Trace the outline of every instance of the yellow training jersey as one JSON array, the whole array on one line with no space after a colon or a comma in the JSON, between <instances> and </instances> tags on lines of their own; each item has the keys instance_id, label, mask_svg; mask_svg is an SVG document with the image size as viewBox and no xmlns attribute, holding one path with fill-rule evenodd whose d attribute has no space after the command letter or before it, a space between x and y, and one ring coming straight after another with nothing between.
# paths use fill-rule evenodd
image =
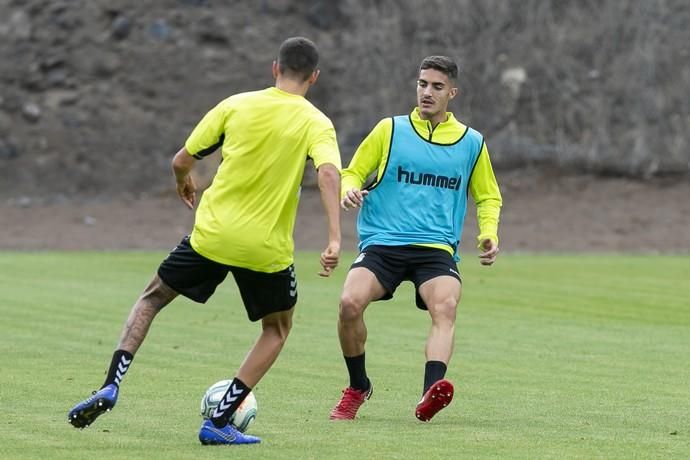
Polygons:
<instances>
[{"instance_id":1,"label":"yellow training jersey","mask_svg":"<svg viewBox=\"0 0 690 460\"><path fill-rule=\"evenodd\" d=\"M362 142L355 153L348 167L342 171L342 179L341 186L343 195L352 188L360 189L370 175L376 171L376 182L381 180L387 166L393 128L393 118L387 118L380 121ZM484 142L469 181L468 188L476 204L479 229L478 241L489 238L498 243L497 233L502 197L490 162L488 150ZM447 120L433 128L428 120L421 119L417 107L410 114L409 119L415 132L426 141L441 144L453 144L464 136L468 128L457 120L451 112L447 112ZM450 246L432 244L422 244L426 246L440 247L453 254L453 250Z\"/></svg>"},{"instance_id":2,"label":"yellow training jersey","mask_svg":"<svg viewBox=\"0 0 690 460\"><path fill-rule=\"evenodd\" d=\"M222 161L211 184L200 199L191 236L191 244L195 251L207 258L220 263L263 272L278 272L292 264L294 248L293 231L301 183L307 158L311 158L316 168L327 163L342 168L333 124L326 116L303 97L273 87L259 91L236 94L224 100L206 114L187 139L185 146L190 155L200 159L222 146Z\"/></svg>"}]
</instances>

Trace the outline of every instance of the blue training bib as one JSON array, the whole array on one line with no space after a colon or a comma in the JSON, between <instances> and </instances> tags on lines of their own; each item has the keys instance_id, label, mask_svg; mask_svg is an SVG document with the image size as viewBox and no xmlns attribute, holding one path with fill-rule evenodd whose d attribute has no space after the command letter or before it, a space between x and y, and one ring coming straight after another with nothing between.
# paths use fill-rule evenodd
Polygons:
<instances>
[{"instance_id":1,"label":"blue training bib","mask_svg":"<svg viewBox=\"0 0 690 460\"><path fill-rule=\"evenodd\" d=\"M408 116L395 116L392 122L393 129L390 150L384 172L380 180L371 187L359 214L357 223L360 240L359 251L371 245L445 244L453 248L457 256L466 211L469 179L483 146L483 138L478 132L468 127L458 141L452 144L440 144L425 140L415 130Z\"/></svg>"}]
</instances>

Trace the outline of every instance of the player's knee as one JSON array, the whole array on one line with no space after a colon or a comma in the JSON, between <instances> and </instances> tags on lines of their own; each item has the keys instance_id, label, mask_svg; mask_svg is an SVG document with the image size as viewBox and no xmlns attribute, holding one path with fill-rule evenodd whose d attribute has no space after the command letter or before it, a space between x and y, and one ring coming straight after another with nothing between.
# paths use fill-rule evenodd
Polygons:
<instances>
[{"instance_id":1,"label":"player's knee","mask_svg":"<svg viewBox=\"0 0 690 460\"><path fill-rule=\"evenodd\" d=\"M429 309L432 314L432 318L436 320L450 322L454 322L456 318L457 304L457 300L453 297L445 297L437 300L433 302Z\"/></svg>"},{"instance_id":2,"label":"player's knee","mask_svg":"<svg viewBox=\"0 0 690 460\"><path fill-rule=\"evenodd\" d=\"M169 304L178 294L166 284L157 276L149 283L149 284L141 295L139 299L141 303L149 307L159 310Z\"/></svg>"},{"instance_id":3,"label":"player's knee","mask_svg":"<svg viewBox=\"0 0 690 460\"><path fill-rule=\"evenodd\" d=\"M291 324L280 323L277 323L266 326L264 329L265 332L271 332L281 343L285 343L289 335L291 328Z\"/></svg>"},{"instance_id":4,"label":"player's knee","mask_svg":"<svg viewBox=\"0 0 690 460\"><path fill-rule=\"evenodd\" d=\"M268 332L274 335L283 343L286 341L292 327L292 319L291 315L284 315L280 314L270 320L264 320L263 327L264 332Z\"/></svg>"},{"instance_id":5,"label":"player's knee","mask_svg":"<svg viewBox=\"0 0 690 460\"><path fill-rule=\"evenodd\" d=\"M349 321L357 318L361 316L366 305L364 301L347 293L343 293L340 300L339 316L342 321Z\"/></svg>"},{"instance_id":6,"label":"player's knee","mask_svg":"<svg viewBox=\"0 0 690 460\"><path fill-rule=\"evenodd\" d=\"M277 326L277 330L278 334L283 342L285 342L291 330L292 326L292 318L285 318L279 322Z\"/></svg>"}]
</instances>

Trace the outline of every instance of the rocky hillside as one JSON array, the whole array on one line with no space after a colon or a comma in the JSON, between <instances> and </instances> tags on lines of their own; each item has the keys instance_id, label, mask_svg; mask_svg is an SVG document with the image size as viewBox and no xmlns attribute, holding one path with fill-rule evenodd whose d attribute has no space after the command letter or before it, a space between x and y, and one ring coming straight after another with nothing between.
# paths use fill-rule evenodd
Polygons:
<instances>
[{"instance_id":1,"label":"rocky hillside","mask_svg":"<svg viewBox=\"0 0 690 460\"><path fill-rule=\"evenodd\" d=\"M418 62L427 54L453 55L461 64L461 98L452 106L458 117L486 134L495 164L501 169L544 162L567 168L645 177L662 174L687 174L690 168L688 89L690 85L690 4L686 0L550 1L456 0L342 0L264 0L224 2L209 0L0 0L0 191L6 197L40 197L46 200L76 197L153 194L170 187L169 161L199 118L219 100L232 93L272 85L270 67L280 42L289 35L307 35L319 45L322 56L322 77L308 97L334 120L345 160L351 156L353 148L381 117L409 111L414 104L414 83ZM211 159L201 173L208 176L214 167Z\"/></svg>"}]
</instances>

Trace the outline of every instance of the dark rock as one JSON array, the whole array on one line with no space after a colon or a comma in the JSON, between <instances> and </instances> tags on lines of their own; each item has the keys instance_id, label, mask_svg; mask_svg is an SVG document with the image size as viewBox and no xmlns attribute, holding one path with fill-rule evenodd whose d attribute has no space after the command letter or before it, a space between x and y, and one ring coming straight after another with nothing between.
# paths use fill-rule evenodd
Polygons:
<instances>
[{"instance_id":1,"label":"dark rock","mask_svg":"<svg viewBox=\"0 0 690 460\"><path fill-rule=\"evenodd\" d=\"M52 22L65 31L71 31L82 25L82 21L77 13L79 13L73 5L71 10L68 2L51 2L49 10L50 15L49 17Z\"/></svg>"},{"instance_id":2,"label":"dark rock","mask_svg":"<svg viewBox=\"0 0 690 460\"><path fill-rule=\"evenodd\" d=\"M47 108L55 110L62 106L73 105L78 101L80 96L78 92L73 90L50 90L45 93L44 98L44 103Z\"/></svg>"},{"instance_id":3,"label":"dark rock","mask_svg":"<svg viewBox=\"0 0 690 460\"><path fill-rule=\"evenodd\" d=\"M199 33L198 31L199 38L202 43L215 44L223 45L229 43L229 40L226 34L225 29L213 15L207 15L202 18L199 24Z\"/></svg>"},{"instance_id":4,"label":"dark rock","mask_svg":"<svg viewBox=\"0 0 690 460\"><path fill-rule=\"evenodd\" d=\"M12 143L8 141L4 141L0 138L0 160L14 159L19 156L19 151L17 147Z\"/></svg>"},{"instance_id":5,"label":"dark rock","mask_svg":"<svg viewBox=\"0 0 690 460\"><path fill-rule=\"evenodd\" d=\"M126 38L130 33L132 28L132 23L127 17L122 15L117 15L113 20L110 27L112 37L117 40L122 40Z\"/></svg>"},{"instance_id":6,"label":"dark rock","mask_svg":"<svg viewBox=\"0 0 690 460\"><path fill-rule=\"evenodd\" d=\"M58 55L51 55L41 60L38 64L38 68L44 72L63 67L65 63L65 57Z\"/></svg>"},{"instance_id":7,"label":"dark rock","mask_svg":"<svg viewBox=\"0 0 690 460\"><path fill-rule=\"evenodd\" d=\"M34 61L25 69L21 78L20 83L22 87L30 91L41 91L45 88L45 84L43 72L41 71L40 62Z\"/></svg>"},{"instance_id":8,"label":"dark rock","mask_svg":"<svg viewBox=\"0 0 690 460\"><path fill-rule=\"evenodd\" d=\"M109 53L102 53L97 56L93 62L92 70L95 76L100 77L107 78L111 77L118 72L121 66L121 62L117 55L107 52Z\"/></svg>"},{"instance_id":9,"label":"dark rock","mask_svg":"<svg viewBox=\"0 0 690 460\"><path fill-rule=\"evenodd\" d=\"M67 79L68 75L67 71L61 68L57 68L49 71L46 75L46 81L47 85L51 87L64 85Z\"/></svg>"}]
</instances>

